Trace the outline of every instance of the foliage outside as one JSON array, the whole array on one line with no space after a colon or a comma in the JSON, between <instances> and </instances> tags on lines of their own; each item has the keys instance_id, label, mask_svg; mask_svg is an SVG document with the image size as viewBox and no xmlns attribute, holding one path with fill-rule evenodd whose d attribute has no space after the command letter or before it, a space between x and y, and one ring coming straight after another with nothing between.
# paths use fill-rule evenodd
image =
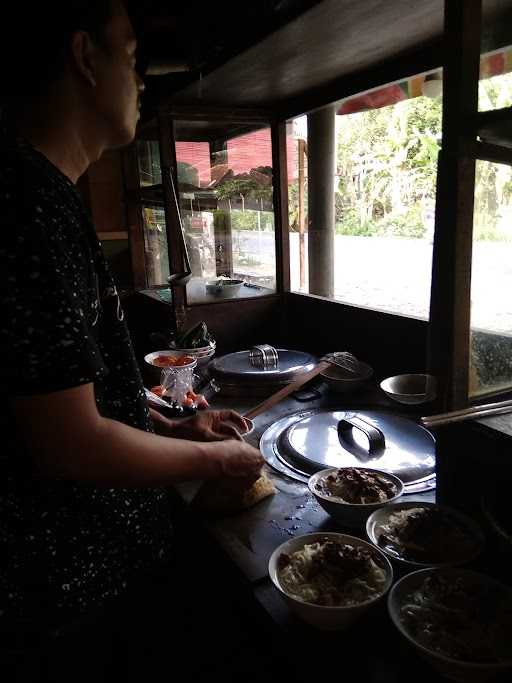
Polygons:
<instances>
[{"instance_id":1,"label":"foliage outside","mask_svg":"<svg viewBox=\"0 0 512 683\"><path fill-rule=\"evenodd\" d=\"M335 232L340 235L421 238L432 238L433 231L436 188L437 158L441 143L442 108L441 98L432 99L420 96L378 109L337 117L337 186L335 190ZM478 162L476 170L474 236L476 240L512 241L512 167ZM512 73L480 81L480 109L500 108L512 105ZM298 231L298 183L295 179L289 186L289 208L290 230ZM307 214L307 178L305 184L305 210Z\"/></svg>"}]
</instances>

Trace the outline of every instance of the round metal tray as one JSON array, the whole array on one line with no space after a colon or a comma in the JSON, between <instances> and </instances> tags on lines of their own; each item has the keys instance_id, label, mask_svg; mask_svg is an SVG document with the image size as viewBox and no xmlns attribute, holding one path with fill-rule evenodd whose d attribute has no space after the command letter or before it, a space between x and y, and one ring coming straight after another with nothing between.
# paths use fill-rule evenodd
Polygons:
<instances>
[{"instance_id":1,"label":"round metal tray","mask_svg":"<svg viewBox=\"0 0 512 683\"><path fill-rule=\"evenodd\" d=\"M404 494L435 489L435 441L427 430L413 422L387 413L367 411L357 413L384 431L385 447L364 457L364 449L357 443L346 442L348 449L339 441L337 425L344 416L354 416L353 411L334 411L310 410L289 415L272 424L263 434L260 441L260 449L267 463L276 470L296 480L306 483L313 472L332 466L364 466L390 472L404 480Z\"/></svg>"},{"instance_id":2,"label":"round metal tray","mask_svg":"<svg viewBox=\"0 0 512 683\"><path fill-rule=\"evenodd\" d=\"M253 387L262 389L266 387L270 388L283 386L290 383L303 374L311 370L315 367L317 360L313 355L303 352L284 349L277 349L278 355L278 362L277 367L267 369L253 366L250 361L250 354L249 350L232 353L214 359L209 366L209 371L221 385L232 386L238 384L244 388Z\"/></svg>"}]
</instances>

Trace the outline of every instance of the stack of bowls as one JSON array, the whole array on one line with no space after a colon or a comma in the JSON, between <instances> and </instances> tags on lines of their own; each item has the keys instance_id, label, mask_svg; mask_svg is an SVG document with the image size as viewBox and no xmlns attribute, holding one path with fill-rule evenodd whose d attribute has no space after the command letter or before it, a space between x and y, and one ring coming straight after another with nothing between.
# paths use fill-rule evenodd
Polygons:
<instances>
[{"instance_id":1,"label":"stack of bowls","mask_svg":"<svg viewBox=\"0 0 512 683\"><path fill-rule=\"evenodd\" d=\"M189 349L181 348L177 348L174 343L170 343L170 352L174 353L176 356L181 355L185 355L190 356L196 359L198 367L206 365L215 354L216 349L216 345L215 341L211 341L207 346Z\"/></svg>"}]
</instances>

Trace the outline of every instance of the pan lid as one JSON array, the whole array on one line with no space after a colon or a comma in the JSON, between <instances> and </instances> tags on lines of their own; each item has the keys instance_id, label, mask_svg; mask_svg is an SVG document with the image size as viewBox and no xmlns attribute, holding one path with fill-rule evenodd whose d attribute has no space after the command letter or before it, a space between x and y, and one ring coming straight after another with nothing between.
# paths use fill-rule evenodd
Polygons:
<instances>
[{"instance_id":1,"label":"pan lid","mask_svg":"<svg viewBox=\"0 0 512 683\"><path fill-rule=\"evenodd\" d=\"M250 350L240 351L216 358L210 363L210 371L221 383L232 384L243 381L244 386L253 385L257 386L266 385L284 385L293 381L302 374L311 370L315 367L317 361L315 356L305 352L283 349L277 349L277 364L273 367L258 367L251 362Z\"/></svg>"},{"instance_id":2,"label":"pan lid","mask_svg":"<svg viewBox=\"0 0 512 683\"><path fill-rule=\"evenodd\" d=\"M399 477L407 485L414 485L432 478L435 472L435 442L433 436L424 428L410 420L389 413L374 411L311 411L286 418L281 427L276 423L263 435L260 447L267 461L274 466L280 463L287 467L291 476L303 480L315 472L328 467L353 467L362 466L389 472Z\"/></svg>"}]
</instances>

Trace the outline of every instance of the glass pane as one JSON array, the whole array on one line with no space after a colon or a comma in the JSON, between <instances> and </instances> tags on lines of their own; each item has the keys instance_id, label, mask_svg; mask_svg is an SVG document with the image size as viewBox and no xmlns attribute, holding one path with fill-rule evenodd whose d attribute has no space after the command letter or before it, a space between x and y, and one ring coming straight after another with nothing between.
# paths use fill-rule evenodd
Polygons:
<instances>
[{"instance_id":1,"label":"glass pane","mask_svg":"<svg viewBox=\"0 0 512 683\"><path fill-rule=\"evenodd\" d=\"M483 12L481 39L481 53L479 91L479 111L486 111L512 106L512 42L510 28L511 10L503 0L483 0L482 6Z\"/></svg>"},{"instance_id":2,"label":"glass pane","mask_svg":"<svg viewBox=\"0 0 512 683\"><path fill-rule=\"evenodd\" d=\"M205 121L177 121L175 128L176 151L180 205L193 276L187 288L188 302L222 298L235 298L275 292L276 272L272 172L271 128ZM243 284L226 283L228 279L243 281ZM213 285L219 280L225 281L221 287Z\"/></svg>"},{"instance_id":3,"label":"glass pane","mask_svg":"<svg viewBox=\"0 0 512 683\"><path fill-rule=\"evenodd\" d=\"M336 115L337 166L334 178L335 225L334 264L334 299L356 305L426 319L429 313L433 232L434 228L437 158L441 135L441 85L437 73L381 88L342 102ZM302 183L300 169L304 165L304 189L307 184L307 145L299 144L307 135L303 118L292 121L288 128L288 146L292 148L291 173L289 178L291 285L294 291L308 291L307 276L307 233L302 241L300 229L301 221L307 226L307 191L303 202L299 196Z\"/></svg>"},{"instance_id":4,"label":"glass pane","mask_svg":"<svg viewBox=\"0 0 512 683\"><path fill-rule=\"evenodd\" d=\"M157 141L143 141L137 141L137 153L140 183L142 187L157 185L161 185L161 172L160 163L159 146Z\"/></svg>"},{"instance_id":5,"label":"glass pane","mask_svg":"<svg viewBox=\"0 0 512 683\"><path fill-rule=\"evenodd\" d=\"M150 287L166 285L169 274L169 263L165 217L163 207L152 207L144 206L142 209L143 218L146 271L148 286Z\"/></svg>"},{"instance_id":6,"label":"glass pane","mask_svg":"<svg viewBox=\"0 0 512 683\"><path fill-rule=\"evenodd\" d=\"M485 111L504 108L512 106L512 47L486 56L482 56L481 65L479 87L479 111Z\"/></svg>"},{"instance_id":7,"label":"glass pane","mask_svg":"<svg viewBox=\"0 0 512 683\"><path fill-rule=\"evenodd\" d=\"M308 176L307 151L307 116L302 116L287 123L287 158L289 218L290 266L291 291L309 292L308 281L307 211L308 188L307 184Z\"/></svg>"},{"instance_id":8,"label":"glass pane","mask_svg":"<svg viewBox=\"0 0 512 683\"><path fill-rule=\"evenodd\" d=\"M512 302L510 295L512 288L512 167L477 160L475 189L471 302L470 395L475 396L512 388Z\"/></svg>"}]
</instances>

